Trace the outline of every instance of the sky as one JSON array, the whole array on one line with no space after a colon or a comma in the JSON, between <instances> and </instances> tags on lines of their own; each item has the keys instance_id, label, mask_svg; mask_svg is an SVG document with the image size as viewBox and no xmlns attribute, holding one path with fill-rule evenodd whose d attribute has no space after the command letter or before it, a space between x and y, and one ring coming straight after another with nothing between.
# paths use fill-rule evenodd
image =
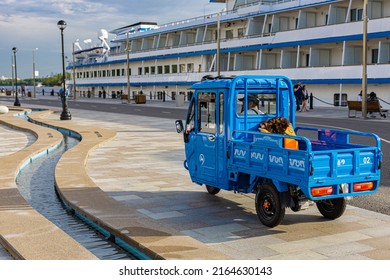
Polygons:
<instances>
[{"instance_id":1,"label":"sky","mask_svg":"<svg viewBox=\"0 0 390 280\"><path fill-rule=\"evenodd\" d=\"M209 0L110 0L106 1L96 0L2 0L0 11L0 77L12 77L13 46L17 48L16 57L17 78L33 78L33 64L35 64L35 70L39 72L39 77L45 77L55 74L62 73L61 36L60 30L57 26L58 20L66 20L67 26L64 31L64 42L65 56L72 58L72 43L79 39L81 43L86 39L92 39L93 43L98 44L97 34L100 29L113 30L117 28L136 23L140 21L155 22L162 24L218 12L224 8L226 4L209 3ZM113 38L114 34L109 34L109 39Z\"/></svg>"}]
</instances>

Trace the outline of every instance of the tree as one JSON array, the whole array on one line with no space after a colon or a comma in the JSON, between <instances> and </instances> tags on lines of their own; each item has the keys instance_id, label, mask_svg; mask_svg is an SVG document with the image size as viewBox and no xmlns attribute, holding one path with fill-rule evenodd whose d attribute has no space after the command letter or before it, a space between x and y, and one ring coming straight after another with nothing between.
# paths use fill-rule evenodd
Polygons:
<instances>
[{"instance_id":1,"label":"tree","mask_svg":"<svg viewBox=\"0 0 390 280\"><path fill-rule=\"evenodd\" d=\"M37 78L35 79L36 83L42 83L42 85L51 87L57 85L61 85L62 83L62 74L57 74L55 75L50 77L42 78ZM33 81L32 77L27 79L18 79L18 84L25 84L31 86L33 85ZM12 79L2 79L4 80L0 80L0 86L10 86L14 83ZM70 73L66 73L66 80L70 80L71 79L71 75Z\"/></svg>"}]
</instances>

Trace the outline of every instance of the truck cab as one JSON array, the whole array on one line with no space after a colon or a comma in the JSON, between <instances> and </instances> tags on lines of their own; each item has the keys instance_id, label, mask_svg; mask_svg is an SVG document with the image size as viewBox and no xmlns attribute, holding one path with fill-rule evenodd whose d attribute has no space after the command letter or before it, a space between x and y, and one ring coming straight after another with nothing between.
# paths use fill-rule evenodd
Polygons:
<instances>
[{"instance_id":1,"label":"truck cab","mask_svg":"<svg viewBox=\"0 0 390 280\"><path fill-rule=\"evenodd\" d=\"M185 166L188 170L193 182L205 186L209 193L215 195L222 189L231 191L256 194L256 210L261 223L271 227L277 226L283 219L286 206L295 211L303 210L312 201L316 202L321 214L332 219L342 215L346 206L344 198L374 192L379 187L381 154L379 138L374 134L339 131L324 129L295 127L295 100L291 80L283 76L240 76L226 78L212 78L208 77L192 86L194 93L190 102L185 124L180 120L176 121L177 132L183 133L185 148ZM288 122L289 128L294 133L276 133L262 129L262 124L268 123L271 119L274 126L278 126L280 121ZM370 146L350 143L351 134L373 138L376 145ZM364 186L364 191L354 192L354 183L362 184L370 182L370 187ZM298 135L302 131L314 132L317 138L313 139Z\"/></svg>"}]
</instances>

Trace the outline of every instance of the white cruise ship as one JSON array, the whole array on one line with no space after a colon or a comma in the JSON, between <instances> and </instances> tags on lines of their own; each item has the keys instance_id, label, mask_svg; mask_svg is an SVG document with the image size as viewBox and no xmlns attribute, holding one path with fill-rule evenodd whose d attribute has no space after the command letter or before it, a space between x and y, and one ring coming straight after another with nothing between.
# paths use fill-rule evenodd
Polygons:
<instances>
[{"instance_id":1,"label":"white cruise ship","mask_svg":"<svg viewBox=\"0 0 390 280\"><path fill-rule=\"evenodd\" d=\"M226 7L220 13L201 16L161 25L151 22L141 22L110 31L116 37L108 44L104 30L99 32L100 46L84 49L77 43L78 49L74 51L73 62L66 68L74 73L74 78L67 83L76 85L76 93L87 96L88 92L96 97L104 90L110 99L118 93L125 94L130 91L130 98L141 92L149 99L175 99L176 94L184 94L187 100L190 96L190 86L207 75L274 74L287 76L295 82L301 81L313 95L318 106L346 106L346 100L355 100L362 87L363 59L364 49L367 54L367 92L374 91L384 102L390 102L388 91L390 83L390 0L368 0L367 5L368 28L367 35L367 48L363 46L364 0L209 0L213 3L225 3Z\"/></svg>"}]
</instances>

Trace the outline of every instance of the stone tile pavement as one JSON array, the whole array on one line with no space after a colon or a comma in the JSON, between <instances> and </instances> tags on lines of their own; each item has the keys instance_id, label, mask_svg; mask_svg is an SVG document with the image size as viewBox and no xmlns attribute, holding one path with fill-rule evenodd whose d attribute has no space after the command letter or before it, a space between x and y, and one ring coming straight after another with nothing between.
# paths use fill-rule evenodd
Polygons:
<instances>
[{"instance_id":1,"label":"stone tile pavement","mask_svg":"<svg viewBox=\"0 0 390 280\"><path fill-rule=\"evenodd\" d=\"M390 217L350 206L342 217L333 221L324 219L315 207L297 213L287 210L285 218L280 226L271 229L261 225L256 216L253 195L235 194L231 192L222 191L216 196L209 195L203 186L193 184L183 166L184 153L182 137L176 133L173 120L135 116L127 116L116 114L102 114L78 110L72 112L73 120L60 123L94 135L99 129L115 131L115 137L101 144L93 146L84 161L81 159L73 160L72 167L81 168L85 165L85 170L88 177L78 184L77 179L69 170L65 177L72 181L73 188L64 190L63 195L83 211L117 233L125 235L141 248L147 248L146 252L154 252L156 258L175 259L296 259L300 260L323 259L390 259ZM87 194L99 194L95 196L83 198L83 186L89 177L95 187L88 190ZM58 122L59 113L42 116L44 122Z\"/></svg>"}]
</instances>

